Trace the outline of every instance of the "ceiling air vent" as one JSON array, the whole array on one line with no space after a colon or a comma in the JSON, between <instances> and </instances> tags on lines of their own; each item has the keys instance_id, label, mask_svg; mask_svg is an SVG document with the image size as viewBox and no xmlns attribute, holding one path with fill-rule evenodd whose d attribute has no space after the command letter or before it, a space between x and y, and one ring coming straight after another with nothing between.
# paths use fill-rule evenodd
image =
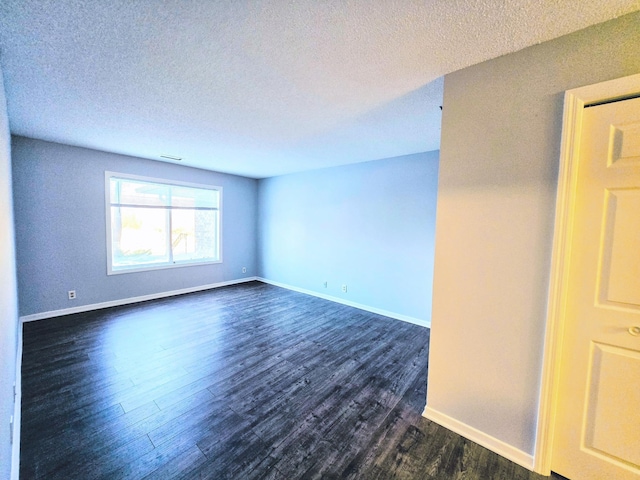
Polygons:
<instances>
[{"instance_id":1,"label":"ceiling air vent","mask_svg":"<svg viewBox=\"0 0 640 480\"><path fill-rule=\"evenodd\" d=\"M176 161L181 161L183 157L179 157L171 155L167 155L163 154L164 155L160 155L160 157L166 159Z\"/></svg>"}]
</instances>

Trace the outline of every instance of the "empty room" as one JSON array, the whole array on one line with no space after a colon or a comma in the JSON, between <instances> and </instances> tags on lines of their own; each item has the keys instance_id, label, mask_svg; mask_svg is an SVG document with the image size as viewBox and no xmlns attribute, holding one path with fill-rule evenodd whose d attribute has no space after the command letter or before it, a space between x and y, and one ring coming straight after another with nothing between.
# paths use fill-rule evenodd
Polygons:
<instances>
[{"instance_id":1,"label":"empty room","mask_svg":"<svg viewBox=\"0 0 640 480\"><path fill-rule=\"evenodd\" d=\"M228 1L2 0L0 14L0 479L182 478L241 479L640 479L640 359L640 24L640 6L636 0L564 2L516 1L407 2Z\"/></svg>"}]
</instances>

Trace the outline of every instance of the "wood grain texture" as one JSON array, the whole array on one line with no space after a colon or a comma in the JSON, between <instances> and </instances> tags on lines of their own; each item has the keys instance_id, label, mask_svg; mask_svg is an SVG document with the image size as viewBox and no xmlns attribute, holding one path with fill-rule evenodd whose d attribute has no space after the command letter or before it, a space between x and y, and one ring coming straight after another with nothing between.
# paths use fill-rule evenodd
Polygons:
<instances>
[{"instance_id":1,"label":"wood grain texture","mask_svg":"<svg viewBox=\"0 0 640 480\"><path fill-rule=\"evenodd\" d=\"M203 292L24 324L21 468L21 479L55 478L108 479L128 478L293 479L301 478L390 479L535 479L542 478L423 418L428 362L429 329L256 282Z\"/></svg>"}]
</instances>

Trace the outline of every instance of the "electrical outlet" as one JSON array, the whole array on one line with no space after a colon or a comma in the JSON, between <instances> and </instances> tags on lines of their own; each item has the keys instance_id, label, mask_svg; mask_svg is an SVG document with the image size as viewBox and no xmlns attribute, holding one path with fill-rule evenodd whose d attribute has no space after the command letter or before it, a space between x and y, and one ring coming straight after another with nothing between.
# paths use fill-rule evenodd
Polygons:
<instances>
[{"instance_id":1,"label":"electrical outlet","mask_svg":"<svg viewBox=\"0 0 640 480\"><path fill-rule=\"evenodd\" d=\"M347 293L347 285L342 285L342 291L343 293Z\"/></svg>"},{"instance_id":2,"label":"electrical outlet","mask_svg":"<svg viewBox=\"0 0 640 480\"><path fill-rule=\"evenodd\" d=\"M72 290L68 291L68 298L69 300L73 300L76 299L76 292L75 290Z\"/></svg>"},{"instance_id":3,"label":"electrical outlet","mask_svg":"<svg viewBox=\"0 0 640 480\"><path fill-rule=\"evenodd\" d=\"M323 284L324 288L327 288L328 287L328 283L326 280Z\"/></svg>"},{"instance_id":4,"label":"electrical outlet","mask_svg":"<svg viewBox=\"0 0 640 480\"><path fill-rule=\"evenodd\" d=\"M242 273L246 273L247 272L247 268L246 267L242 267Z\"/></svg>"}]
</instances>

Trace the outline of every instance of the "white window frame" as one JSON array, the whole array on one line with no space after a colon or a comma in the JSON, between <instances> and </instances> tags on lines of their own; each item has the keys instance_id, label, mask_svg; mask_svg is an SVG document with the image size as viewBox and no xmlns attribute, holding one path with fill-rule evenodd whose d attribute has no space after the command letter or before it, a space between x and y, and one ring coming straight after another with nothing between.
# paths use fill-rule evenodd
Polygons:
<instances>
[{"instance_id":1,"label":"white window frame","mask_svg":"<svg viewBox=\"0 0 640 480\"><path fill-rule=\"evenodd\" d=\"M142 176L110 171L105 171L105 208L106 230L107 270L107 275L114 275L147 271L203 265L218 264L223 262L223 237L222 233L223 217L223 188L218 186L188 182L184 182L166 179ZM172 263L156 264L152 264L147 266L137 265L130 267L119 267L113 268L111 217L110 178L117 178L135 180L156 183L173 186L181 186L212 190L217 191L219 196L218 209L218 240L219 254L217 260L195 261L191 260L181 261L173 261Z\"/></svg>"}]
</instances>

